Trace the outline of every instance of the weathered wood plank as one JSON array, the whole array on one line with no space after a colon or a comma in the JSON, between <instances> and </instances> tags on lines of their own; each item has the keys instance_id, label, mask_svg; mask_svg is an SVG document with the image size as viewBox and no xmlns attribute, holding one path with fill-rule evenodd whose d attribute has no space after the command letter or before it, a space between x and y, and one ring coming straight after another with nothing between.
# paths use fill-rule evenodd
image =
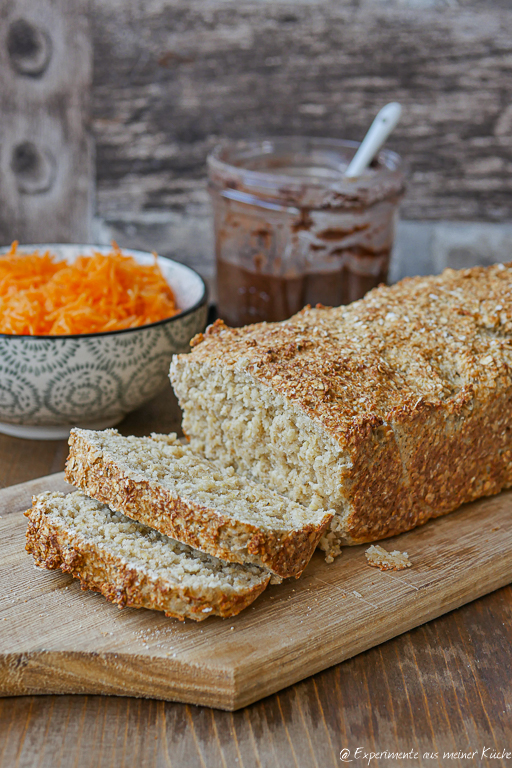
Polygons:
<instances>
[{"instance_id":1,"label":"weathered wood plank","mask_svg":"<svg viewBox=\"0 0 512 768\"><path fill-rule=\"evenodd\" d=\"M62 0L0 0L0 24L2 43L0 49L0 245L16 239L26 242L87 242L89 237L93 184L93 156L88 127L92 59L87 0L74 0L73 4Z\"/></svg>"},{"instance_id":2,"label":"weathered wood plank","mask_svg":"<svg viewBox=\"0 0 512 768\"><path fill-rule=\"evenodd\" d=\"M204 157L220 136L242 137L269 134L306 134L360 138L378 107L388 100L400 100L405 107L403 119L389 143L410 162L410 185L403 207L404 218L506 221L511 216L512 166L512 108L510 104L512 55L512 9L494 2L427 7L398 4L332 2L231 2L227 0L156 0L142 4L136 0L94 0L95 68L93 98L94 127L98 154L98 197L100 214L159 208L192 214L205 211Z\"/></svg>"}]
</instances>

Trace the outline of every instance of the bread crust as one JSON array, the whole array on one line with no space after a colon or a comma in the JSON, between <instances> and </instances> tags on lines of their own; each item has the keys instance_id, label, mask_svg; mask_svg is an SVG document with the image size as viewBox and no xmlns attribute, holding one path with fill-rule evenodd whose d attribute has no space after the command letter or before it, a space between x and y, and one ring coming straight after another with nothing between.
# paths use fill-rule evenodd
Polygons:
<instances>
[{"instance_id":1,"label":"bread crust","mask_svg":"<svg viewBox=\"0 0 512 768\"><path fill-rule=\"evenodd\" d=\"M188 396L180 387L181 372L196 366L204 380L221 363L283 398L289 408L306 416L344 451L346 466L342 473L342 529L326 536L320 545L328 551L340 544L369 542L401 533L478 498L512 486L512 264L445 272L439 276L409 279L391 287L382 286L348 307L305 309L287 321L229 329L220 321L195 341L191 354L174 357L170 375L182 405Z\"/></svg>"},{"instance_id":2,"label":"bread crust","mask_svg":"<svg viewBox=\"0 0 512 768\"><path fill-rule=\"evenodd\" d=\"M451 409L426 405L418 409L415 418L399 416L394 423L396 438L385 446L379 445L379 430L375 430L354 454L354 464L350 476L354 487L350 515L347 519L347 543L358 544L393 536L454 510L463 504L496 493L512 485L512 454L511 447L512 417L511 406L512 390L508 386L485 400L475 401L469 393L463 393ZM405 443L412 445L405 458L401 453L400 448Z\"/></svg>"},{"instance_id":3,"label":"bread crust","mask_svg":"<svg viewBox=\"0 0 512 768\"><path fill-rule=\"evenodd\" d=\"M238 594L226 594L220 589L210 589L198 592L184 586L171 584L166 580L154 577L140 569L133 567L101 546L55 524L48 514L52 509L39 497L35 497L32 508L24 512L28 519L26 538L26 550L33 555L36 565L51 570L60 569L80 580L81 589L100 592L106 599L122 608L126 607L145 608L164 611L166 616L182 620L186 618L201 621L213 615L227 617L236 615L255 600L267 586L270 576L259 584Z\"/></svg>"},{"instance_id":4,"label":"bread crust","mask_svg":"<svg viewBox=\"0 0 512 768\"><path fill-rule=\"evenodd\" d=\"M332 517L332 513L325 513L319 525L307 524L300 529L290 530L266 530L254 525L228 517L215 510L175 496L159 483L125 472L113 459L90 440L88 431L76 429L71 432L69 443L69 454L66 464L66 480L90 496L133 519L143 523L176 540L226 561L243 564L250 563L267 569L281 578L298 577L308 563L321 537Z\"/></svg>"}]
</instances>

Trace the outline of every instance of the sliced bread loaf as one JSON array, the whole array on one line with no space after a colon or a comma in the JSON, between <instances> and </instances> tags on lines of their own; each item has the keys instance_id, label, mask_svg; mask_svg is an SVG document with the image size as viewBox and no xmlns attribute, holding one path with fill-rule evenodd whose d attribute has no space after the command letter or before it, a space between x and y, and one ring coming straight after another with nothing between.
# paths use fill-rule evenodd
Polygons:
<instances>
[{"instance_id":1,"label":"sliced bread loaf","mask_svg":"<svg viewBox=\"0 0 512 768\"><path fill-rule=\"evenodd\" d=\"M67 495L49 492L33 498L32 508L25 513L29 520L26 549L33 555L37 565L52 569L61 568L80 580L82 588L97 591L119 606L143 607L163 611L169 616L200 621L211 615L234 616L256 599L269 583L270 574L257 567L226 563L195 550L126 517L78 491Z\"/></svg>"},{"instance_id":2,"label":"sliced bread loaf","mask_svg":"<svg viewBox=\"0 0 512 768\"><path fill-rule=\"evenodd\" d=\"M441 275L409 279L390 287L379 287L347 307L306 309L286 321L232 329L219 322L195 340L192 353L173 358L170 377L184 413L183 427L194 450L307 506L312 502L336 511L320 545L333 557L343 544L371 541L399 533L481 496L495 493L512 484L512 264L445 272Z\"/></svg>"},{"instance_id":3,"label":"sliced bread loaf","mask_svg":"<svg viewBox=\"0 0 512 768\"><path fill-rule=\"evenodd\" d=\"M174 435L154 435L150 438L123 437L115 429L98 432L73 429L69 440L70 452L66 466L66 479L92 497L106 503L109 507L195 548L231 562L250 563L266 568L281 577L298 576L306 566L332 514L324 509L308 509L252 481L238 476L232 468L220 469L213 463L193 453L190 448L181 444Z\"/></svg>"}]
</instances>

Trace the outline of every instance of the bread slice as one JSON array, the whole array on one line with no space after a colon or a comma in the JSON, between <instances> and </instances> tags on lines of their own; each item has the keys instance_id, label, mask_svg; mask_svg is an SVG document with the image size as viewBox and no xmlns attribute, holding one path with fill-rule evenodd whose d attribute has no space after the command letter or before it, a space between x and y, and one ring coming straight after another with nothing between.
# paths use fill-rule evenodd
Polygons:
<instances>
[{"instance_id":1,"label":"bread slice","mask_svg":"<svg viewBox=\"0 0 512 768\"><path fill-rule=\"evenodd\" d=\"M82 588L97 591L119 606L143 607L163 611L169 616L200 621L212 615L233 616L252 603L267 586L271 574L256 567L226 563L177 542L110 509L105 505L77 491L68 495L49 492L33 498L32 508L25 513L29 520L26 549L33 555L37 565L50 569L60 568L80 580Z\"/></svg>"},{"instance_id":2,"label":"bread slice","mask_svg":"<svg viewBox=\"0 0 512 768\"><path fill-rule=\"evenodd\" d=\"M240 477L231 469L220 469L211 462L196 455L173 436L154 435L150 438L123 437L115 429L99 432L73 429L69 441L70 451L66 466L66 479L92 497L106 503L109 507L195 548L231 562L250 563L266 568L281 577L298 576L307 564L332 514L322 509L310 510L252 481Z\"/></svg>"},{"instance_id":3,"label":"bread slice","mask_svg":"<svg viewBox=\"0 0 512 768\"><path fill-rule=\"evenodd\" d=\"M307 308L287 321L230 329L220 322L195 339L193 353L174 357L170 378L184 412L183 427L194 450L306 506L312 504L336 511L320 545L332 558L342 545L372 541L399 533L482 496L496 493L512 484L512 264L445 272L440 276L411 278L391 287L378 287L361 300L342 308Z\"/></svg>"}]
</instances>

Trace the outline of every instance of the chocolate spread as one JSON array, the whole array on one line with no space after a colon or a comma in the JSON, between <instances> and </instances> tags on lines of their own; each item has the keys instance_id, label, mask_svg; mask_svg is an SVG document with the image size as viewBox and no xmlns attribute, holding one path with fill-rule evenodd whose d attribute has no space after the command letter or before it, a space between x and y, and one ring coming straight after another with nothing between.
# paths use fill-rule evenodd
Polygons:
<instances>
[{"instance_id":1,"label":"chocolate spread","mask_svg":"<svg viewBox=\"0 0 512 768\"><path fill-rule=\"evenodd\" d=\"M355 145L338 141L295 137L261 142L235 142L226 149L218 148L209 158L210 189L215 217L218 313L229 325L238 326L256 322L284 320L307 304L335 306L359 299L369 290L386 281L393 238L397 207L403 191L403 176L398 167L400 159L392 153L384 154L364 178L351 182L343 179L342 160L349 161Z\"/></svg>"},{"instance_id":2,"label":"chocolate spread","mask_svg":"<svg viewBox=\"0 0 512 768\"><path fill-rule=\"evenodd\" d=\"M277 321L284 320L300 310L307 304L314 306L319 303L328 306L336 306L349 303L360 298L370 290L387 279L389 252L379 254L379 271L375 276L359 274L345 265L336 270L321 272L312 272L296 276L282 276L249 270L218 258L217 263L218 307L219 316L230 326L240 326L263 321Z\"/></svg>"}]
</instances>

